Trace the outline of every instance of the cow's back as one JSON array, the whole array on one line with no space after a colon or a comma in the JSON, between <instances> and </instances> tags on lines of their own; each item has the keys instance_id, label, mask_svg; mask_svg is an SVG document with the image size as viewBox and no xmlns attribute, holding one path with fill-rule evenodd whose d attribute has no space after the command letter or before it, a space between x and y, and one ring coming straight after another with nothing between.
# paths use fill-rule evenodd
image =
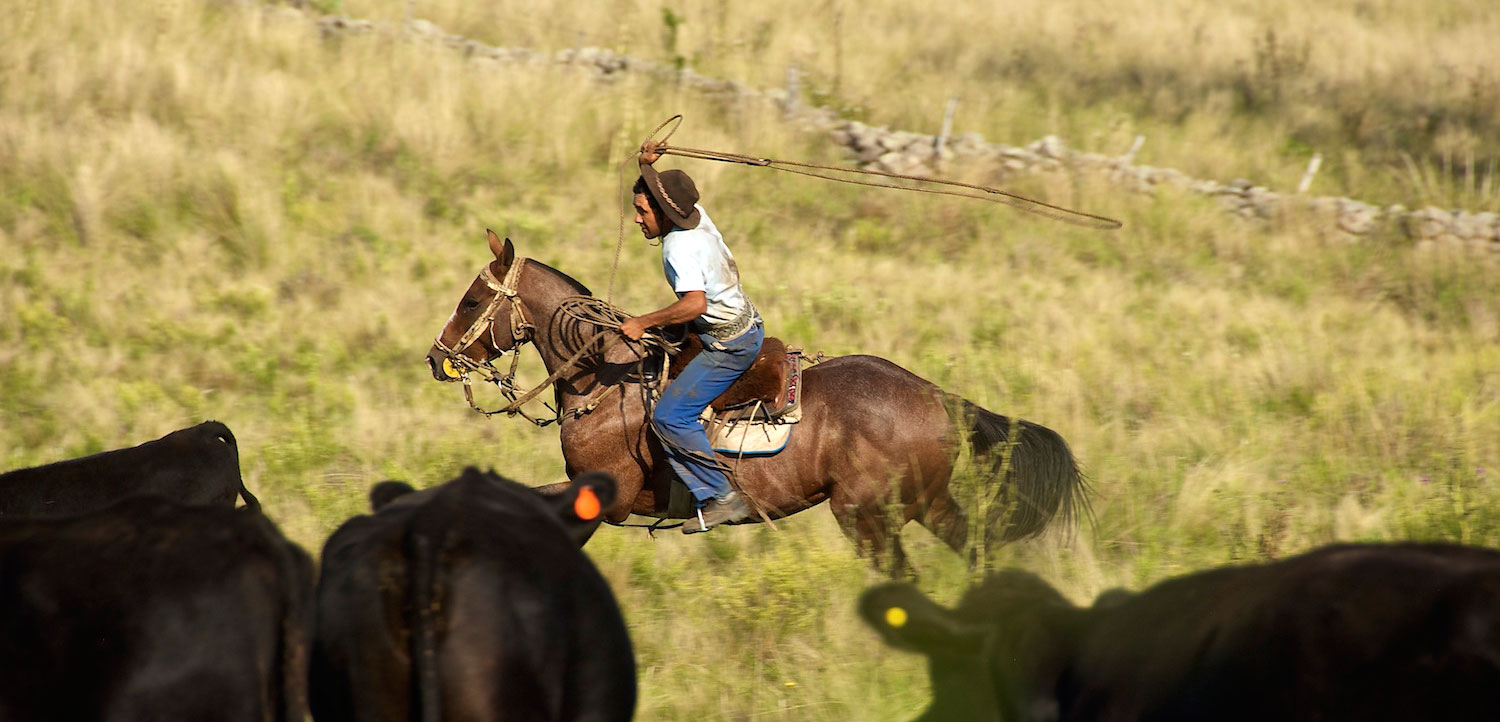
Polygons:
<instances>
[{"instance_id":1,"label":"cow's back","mask_svg":"<svg viewBox=\"0 0 1500 722\"><path fill-rule=\"evenodd\" d=\"M504 710L496 719L629 720L635 703L634 659L624 621L610 588L588 559L564 539L552 548L560 553L535 550L527 555L505 541L489 536L478 539L454 539L433 549L445 557L439 590L449 601L438 621L445 636L438 655L444 701L459 718L474 718L485 710ZM486 659L494 672L491 685L473 684L465 670L484 669Z\"/></svg>"},{"instance_id":2,"label":"cow's back","mask_svg":"<svg viewBox=\"0 0 1500 722\"><path fill-rule=\"evenodd\" d=\"M310 620L311 560L254 511L179 506L153 496L129 500L103 512L68 520L0 522L0 719L53 720L104 719L200 719L241 720L298 719L305 706L305 641Z\"/></svg>"},{"instance_id":3,"label":"cow's back","mask_svg":"<svg viewBox=\"0 0 1500 722\"><path fill-rule=\"evenodd\" d=\"M1493 719L1500 715L1500 702L1492 694L1500 679L1500 553L1470 547L1402 544L1336 546L1268 565L1219 569L1170 580L1100 610L1078 648L1066 683L1073 691L1063 719L1292 719L1323 720L1405 719L1430 717L1439 703L1446 718Z\"/></svg>"},{"instance_id":4,"label":"cow's back","mask_svg":"<svg viewBox=\"0 0 1500 722\"><path fill-rule=\"evenodd\" d=\"M77 515L99 510L130 496L156 494L180 503L232 507L241 495L250 507L259 504L244 487L240 473L236 438L223 423L208 421L139 445L0 474L0 517L57 517Z\"/></svg>"},{"instance_id":5,"label":"cow's back","mask_svg":"<svg viewBox=\"0 0 1500 722\"><path fill-rule=\"evenodd\" d=\"M316 595L316 617L310 663L310 704L314 717L322 722L330 720L366 720L405 719L410 708L411 645L408 640L407 605L410 583L403 545L405 530L401 523L358 516L342 525L324 545Z\"/></svg>"},{"instance_id":6,"label":"cow's back","mask_svg":"<svg viewBox=\"0 0 1500 722\"><path fill-rule=\"evenodd\" d=\"M328 540L318 591L318 623L313 655L312 707L319 722L425 714L500 720L629 719L635 700L634 662L623 621L608 585L563 531L545 516L553 513L526 497L532 491L468 476L443 486L403 497L374 515L351 520ZM411 664L426 658L431 665Z\"/></svg>"}]
</instances>

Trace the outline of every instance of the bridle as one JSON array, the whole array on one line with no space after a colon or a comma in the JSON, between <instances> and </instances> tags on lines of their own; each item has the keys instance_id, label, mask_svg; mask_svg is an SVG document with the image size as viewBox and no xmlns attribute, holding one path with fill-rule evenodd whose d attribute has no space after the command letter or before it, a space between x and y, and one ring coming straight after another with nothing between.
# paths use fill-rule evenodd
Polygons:
<instances>
[{"instance_id":1,"label":"bridle","mask_svg":"<svg viewBox=\"0 0 1500 722\"><path fill-rule=\"evenodd\" d=\"M615 382L596 393L583 405L565 410L551 408L553 419L539 419L528 414L520 408L570 371L586 355L603 353L624 336L617 330L627 314L590 296L570 297L583 303L582 309L571 312L572 317L601 327L600 331L586 341L539 385L522 394L515 384L521 346L532 341L535 327L530 321L518 292L518 280L527 259L518 257L502 281L498 281L487 265L478 276L495 294L488 305L453 346L443 343L441 332L433 345L445 355L443 373L463 383L466 400L474 410L486 416L501 414L521 416L539 427L590 414L621 382ZM508 372L502 373L487 362L479 363L461 352L488 331L493 348L500 348L495 336L495 320L499 313L499 305L507 299L511 302L510 322L512 361ZM472 375L496 385L510 402L507 406L494 410L481 409L473 400ZM655 332L648 332L645 344L673 354L678 346ZM666 352L661 357L662 368L658 377L666 377Z\"/></svg>"},{"instance_id":2,"label":"bridle","mask_svg":"<svg viewBox=\"0 0 1500 722\"><path fill-rule=\"evenodd\" d=\"M531 341L534 325L530 322L518 293L518 281L527 259L518 257L507 272L503 280L497 280L487 264L478 275L495 294L488 305L453 346L449 346L442 341L441 332L433 344L446 355L444 361L465 385L465 393L473 406L470 374L477 374L484 380L513 391L513 381L519 359L519 347ZM500 345L495 337L495 320L501 304L507 300L511 302L510 324L513 358L509 373L503 375L487 362L479 363L462 352L477 339L488 331L492 347L499 349Z\"/></svg>"}]
</instances>

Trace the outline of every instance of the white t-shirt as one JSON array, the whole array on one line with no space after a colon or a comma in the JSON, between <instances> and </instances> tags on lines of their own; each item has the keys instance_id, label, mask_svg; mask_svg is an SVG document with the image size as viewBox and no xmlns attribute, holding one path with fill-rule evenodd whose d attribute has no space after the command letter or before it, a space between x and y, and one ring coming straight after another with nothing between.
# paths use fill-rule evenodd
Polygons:
<instances>
[{"instance_id":1,"label":"white t-shirt","mask_svg":"<svg viewBox=\"0 0 1500 722\"><path fill-rule=\"evenodd\" d=\"M697 320L700 324L713 325L733 321L746 307L748 302L741 286L736 263L715 225L700 205L695 205L700 214L700 221L695 229L673 229L662 238L662 256L664 272L669 283L679 297L690 291L704 291L707 299L707 309Z\"/></svg>"}]
</instances>

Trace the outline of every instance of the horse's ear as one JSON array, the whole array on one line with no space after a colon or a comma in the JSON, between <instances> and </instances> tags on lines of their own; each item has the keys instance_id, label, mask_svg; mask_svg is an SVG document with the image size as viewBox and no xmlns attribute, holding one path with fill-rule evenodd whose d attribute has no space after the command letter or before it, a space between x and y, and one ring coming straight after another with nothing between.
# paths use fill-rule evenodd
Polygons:
<instances>
[{"instance_id":1,"label":"horse's ear","mask_svg":"<svg viewBox=\"0 0 1500 722\"><path fill-rule=\"evenodd\" d=\"M515 253L512 242L507 238L502 241L501 239L493 230L487 229L488 244L496 259L501 261L503 265L508 267L514 261Z\"/></svg>"}]
</instances>

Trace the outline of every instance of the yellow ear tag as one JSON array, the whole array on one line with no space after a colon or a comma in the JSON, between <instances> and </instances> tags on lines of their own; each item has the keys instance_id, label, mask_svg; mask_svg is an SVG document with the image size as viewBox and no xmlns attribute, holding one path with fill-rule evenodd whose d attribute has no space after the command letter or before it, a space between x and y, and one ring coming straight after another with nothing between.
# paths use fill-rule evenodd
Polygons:
<instances>
[{"instance_id":1,"label":"yellow ear tag","mask_svg":"<svg viewBox=\"0 0 1500 722\"><path fill-rule=\"evenodd\" d=\"M452 364L450 359L444 358L442 362L442 371L450 378L458 378L460 375L456 368Z\"/></svg>"},{"instance_id":2,"label":"yellow ear tag","mask_svg":"<svg viewBox=\"0 0 1500 722\"><path fill-rule=\"evenodd\" d=\"M891 607L886 611L885 620L890 627L897 628L901 628L907 623L908 615L906 611L900 607Z\"/></svg>"},{"instance_id":3,"label":"yellow ear tag","mask_svg":"<svg viewBox=\"0 0 1500 722\"><path fill-rule=\"evenodd\" d=\"M580 489L573 505L575 514L580 520L591 521L597 518L601 511L601 504L599 498L591 489L585 487Z\"/></svg>"}]
</instances>

